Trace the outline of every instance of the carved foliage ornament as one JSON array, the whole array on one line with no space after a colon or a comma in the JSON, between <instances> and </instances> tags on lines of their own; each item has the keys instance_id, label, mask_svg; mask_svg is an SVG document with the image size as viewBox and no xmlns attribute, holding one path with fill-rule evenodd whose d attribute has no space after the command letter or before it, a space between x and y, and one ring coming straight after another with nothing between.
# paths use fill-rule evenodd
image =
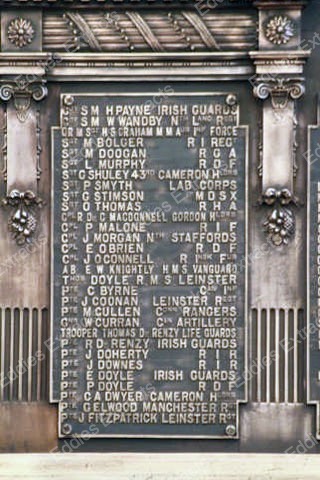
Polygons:
<instances>
[{"instance_id":1,"label":"carved foliage ornament","mask_svg":"<svg viewBox=\"0 0 320 480\"><path fill-rule=\"evenodd\" d=\"M268 214L264 223L264 229L270 241L276 246L280 246L289 243L289 241L295 232L295 217L290 205L296 205L297 201L289 190L287 189L278 190L274 188L268 188L263 194L261 203L273 209Z\"/></svg>"},{"instance_id":2,"label":"carved foliage ornament","mask_svg":"<svg viewBox=\"0 0 320 480\"><path fill-rule=\"evenodd\" d=\"M272 105L274 109L286 109L289 99L295 100L300 98L305 92L305 88L301 79L294 79L279 77L281 78L273 77L266 81L261 81L258 79L256 84L255 84L253 92L256 97L262 100L266 100L269 96L271 97Z\"/></svg>"},{"instance_id":3,"label":"carved foliage ornament","mask_svg":"<svg viewBox=\"0 0 320 480\"><path fill-rule=\"evenodd\" d=\"M276 45L282 45L288 43L296 34L296 26L294 22L289 17L280 15L276 15L268 20L265 26L265 35L268 40L272 43Z\"/></svg>"},{"instance_id":4,"label":"carved foliage ornament","mask_svg":"<svg viewBox=\"0 0 320 480\"><path fill-rule=\"evenodd\" d=\"M35 207L41 207L43 202L40 198L35 195L32 191L21 192L18 190L12 190L8 196L3 201L3 205L10 206L14 208L13 212L10 216L8 222L8 227L13 237L18 245L22 245L26 243L30 243L37 227L37 219L34 211Z\"/></svg>"},{"instance_id":5,"label":"carved foliage ornament","mask_svg":"<svg viewBox=\"0 0 320 480\"><path fill-rule=\"evenodd\" d=\"M22 48L29 44L31 44L34 39L35 35L35 31L32 22L28 19L23 18L19 17L12 20L9 25L7 33L9 41L17 47Z\"/></svg>"}]
</instances>

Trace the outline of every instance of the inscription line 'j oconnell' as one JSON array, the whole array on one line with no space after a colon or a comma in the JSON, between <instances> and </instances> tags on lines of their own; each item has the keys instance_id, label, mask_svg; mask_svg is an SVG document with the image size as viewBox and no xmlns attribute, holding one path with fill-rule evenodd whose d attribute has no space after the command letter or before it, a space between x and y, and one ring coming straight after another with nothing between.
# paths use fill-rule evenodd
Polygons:
<instances>
[{"instance_id":1,"label":"inscription line 'j oconnell'","mask_svg":"<svg viewBox=\"0 0 320 480\"><path fill-rule=\"evenodd\" d=\"M62 94L61 99L61 126L53 129L53 189L54 193L52 279L52 330L51 401L59 403L59 436L121 436L238 438L238 403L246 401L245 362L246 352L246 195L247 128L239 125L239 106L236 95L227 93L176 93L168 87L160 99L154 94Z\"/></svg>"}]
</instances>

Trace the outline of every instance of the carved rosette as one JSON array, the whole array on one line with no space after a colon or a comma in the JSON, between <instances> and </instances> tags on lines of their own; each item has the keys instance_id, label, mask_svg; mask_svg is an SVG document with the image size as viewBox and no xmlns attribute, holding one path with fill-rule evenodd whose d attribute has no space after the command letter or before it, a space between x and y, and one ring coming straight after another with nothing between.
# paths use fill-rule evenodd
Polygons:
<instances>
[{"instance_id":1,"label":"carved rosette","mask_svg":"<svg viewBox=\"0 0 320 480\"><path fill-rule=\"evenodd\" d=\"M293 20L286 16L282 15L277 15L268 19L265 25L264 30L265 35L268 41L276 45L283 45L289 42L296 34L296 26Z\"/></svg>"},{"instance_id":2,"label":"carved rosette","mask_svg":"<svg viewBox=\"0 0 320 480\"><path fill-rule=\"evenodd\" d=\"M305 92L305 88L302 79L296 79L279 77L273 77L266 81L258 79L255 85L253 90L254 96L262 100L265 100L270 97L274 109L286 109L289 99L296 100L300 98Z\"/></svg>"},{"instance_id":3,"label":"carved rosette","mask_svg":"<svg viewBox=\"0 0 320 480\"><path fill-rule=\"evenodd\" d=\"M28 117L29 111L31 104L32 99L37 102L43 100L47 95L48 91L46 86L42 83L32 83L30 84L26 82L20 81L20 82L9 84L5 84L0 87L0 99L6 102L13 99L18 118L21 122L25 122Z\"/></svg>"},{"instance_id":4,"label":"carved rosette","mask_svg":"<svg viewBox=\"0 0 320 480\"><path fill-rule=\"evenodd\" d=\"M7 32L8 38L11 43L17 47L21 49L26 46L32 43L35 37L35 31L32 22L28 19L23 18L19 17L12 20L9 24Z\"/></svg>"},{"instance_id":5,"label":"carved rosette","mask_svg":"<svg viewBox=\"0 0 320 480\"><path fill-rule=\"evenodd\" d=\"M14 190L2 201L3 205L8 206L13 208L13 212L10 216L8 222L8 227L13 237L18 245L22 245L26 243L30 243L35 232L38 224L35 211L35 207L41 207L44 202L31 191L21 192L18 190Z\"/></svg>"}]
</instances>

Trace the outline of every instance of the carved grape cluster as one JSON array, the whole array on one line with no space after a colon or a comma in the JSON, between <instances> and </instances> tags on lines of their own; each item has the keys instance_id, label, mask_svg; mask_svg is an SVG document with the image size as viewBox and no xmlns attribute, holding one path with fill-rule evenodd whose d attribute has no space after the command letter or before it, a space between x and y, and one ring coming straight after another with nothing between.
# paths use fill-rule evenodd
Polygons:
<instances>
[{"instance_id":1,"label":"carved grape cluster","mask_svg":"<svg viewBox=\"0 0 320 480\"><path fill-rule=\"evenodd\" d=\"M13 206L14 210L10 216L8 222L8 227L13 237L18 245L22 245L25 243L31 242L33 235L37 227L37 221L33 212L34 207L40 207L42 204L42 200L31 191L21 192L17 190L14 190L2 201L3 205Z\"/></svg>"},{"instance_id":2,"label":"carved grape cluster","mask_svg":"<svg viewBox=\"0 0 320 480\"><path fill-rule=\"evenodd\" d=\"M293 212L289 206L291 204L295 204L296 202L291 192L286 188L280 191L279 191L274 188L268 188L263 195L262 203L272 208L271 212L268 214L264 224L265 231L268 237L275 246L280 246L284 244L288 244L289 240L295 233L295 217Z\"/></svg>"},{"instance_id":3,"label":"carved grape cluster","mask_svg":"<svg viewBox=\"0 0 320 480\"><path fill-rule=\"evenodd\" d=\"M18 245L22 245L31 241L31 238L35 231L37 226L37 221L35 217L27 210L19 207L9 219L8 224L9 230L12 234Z\"/></svg>"},{"instance_id":4,"label":"carved grape cluster","mask_svg":"<svg viewBox=\"0 0 320 480\"><path fill-rule=\"evenodd\" d=\"M265 228L273 244L277 246L288 243L290 237L294 234L295 230L295 224L294 217L292 211L287 208L278 208L273 210L271 214L269 214L265 223Z\"/></svg>"}]
</instances>

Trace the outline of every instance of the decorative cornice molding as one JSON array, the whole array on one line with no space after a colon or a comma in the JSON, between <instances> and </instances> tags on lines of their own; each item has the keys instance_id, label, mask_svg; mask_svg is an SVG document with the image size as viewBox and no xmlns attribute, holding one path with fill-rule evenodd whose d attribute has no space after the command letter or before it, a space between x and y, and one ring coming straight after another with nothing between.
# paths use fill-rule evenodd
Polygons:
<instances>
[{"instance_id":1,"label":"decorative cornice molding","mask_svg":"<svg viewBox=\"0 0 320 480\"><path fill-rule=\"evenodd\" d=\"M260 77L270 79L268 78L287 77L294 77L303 75L304 69L304 65L310 56L311 52L310 50L284 50L253 51L249 52L249 56L253 61L255 67L257 79Z\"/></svg>"},{"instance_id":2,"label":"decorative cornice molding","mask_svg":"<svg viewBox=\"0 0 320 480\"><path fill-rule=\"evenodd\" d=\"M307 5L310 0L253 0L253 5L261 10L262 9L278 9L276 10L285 9L300 9Z\"/></svg>"}]
</instances>

